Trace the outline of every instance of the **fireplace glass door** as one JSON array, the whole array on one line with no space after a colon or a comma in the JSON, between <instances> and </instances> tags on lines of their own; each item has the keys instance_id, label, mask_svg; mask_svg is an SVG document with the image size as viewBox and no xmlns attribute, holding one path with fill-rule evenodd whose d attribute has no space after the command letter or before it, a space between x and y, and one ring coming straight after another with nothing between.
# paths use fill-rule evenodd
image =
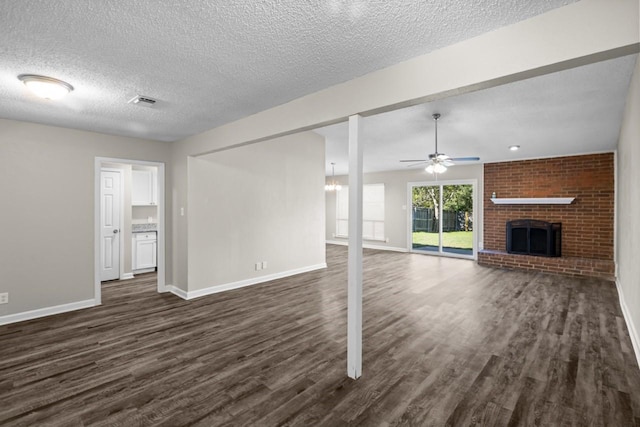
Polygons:
<instances>
[{"instance_id":1,"label":"fireplace glass door","mask_svg":"<svg viewBox=\"0 0 640 427\"><path fill-rule=\"evenodd\" d=\"M561 223L552 223L544 221L528 219L518 219L507 222L506 232L507 252L517 254L540 256L557 257L561 256L561 231L562 227Z\"/></svg>"}]
</instances>

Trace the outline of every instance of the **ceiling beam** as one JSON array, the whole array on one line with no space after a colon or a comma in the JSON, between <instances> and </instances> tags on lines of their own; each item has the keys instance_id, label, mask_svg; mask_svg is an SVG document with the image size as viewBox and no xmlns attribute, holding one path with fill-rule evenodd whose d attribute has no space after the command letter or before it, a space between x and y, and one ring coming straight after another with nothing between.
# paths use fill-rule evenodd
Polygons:
<instances>
[{"instance_id":1,"label":"ceiling beam","mask_svg":"<svg viewBox=\"0 0 640 427\"><path fill-rule=\"evenodd\" d=\"M365 116L525 79L638 52L640 48L640 34L638 24L639 0L582 0L523 21L388 67L213 129L172 144L177 155L201 155L343 121L352 115L359 114Z\"/></svg>"}]
</instances>

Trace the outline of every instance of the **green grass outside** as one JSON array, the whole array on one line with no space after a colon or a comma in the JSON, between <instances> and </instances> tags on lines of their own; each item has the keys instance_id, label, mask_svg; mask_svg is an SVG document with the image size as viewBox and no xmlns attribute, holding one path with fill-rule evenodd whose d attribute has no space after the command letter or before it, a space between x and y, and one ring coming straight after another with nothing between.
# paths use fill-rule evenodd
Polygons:
<instances>
[{"instance_id":1,"label":"green grass outside","mask_svg":"<svg viewBox=\"0 0 640 427\"><path fill-rule=\"evenodd\" d=\"M443 246L449 248L472 249L473 245L473 231L457 231L455 232L443 232ZM438 233L417 232L413 232L413 245L424 246L439 246L438 237Z\"/></svg>"}]
</instances>

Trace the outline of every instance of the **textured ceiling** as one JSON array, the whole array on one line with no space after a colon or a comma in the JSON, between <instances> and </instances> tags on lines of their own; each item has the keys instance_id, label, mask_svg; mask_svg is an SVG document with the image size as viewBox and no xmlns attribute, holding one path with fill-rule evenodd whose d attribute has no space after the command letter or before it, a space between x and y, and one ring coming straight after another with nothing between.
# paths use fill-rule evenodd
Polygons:
<instances>
[{"instance_id":1,"label":"textured ceiling","mask_svg":"<svg viewBox=\"0 0 640 427\"><path fill-rule=\"evenodd\" d=\"M215 2L208 0L64 1L2 0L0 9L0 117L166 141L177 140L269 108L324 88L433 50L533 16L572 2L568 0L441 0L421 1L309 0L231 0ZM61 102L54 103L37 99L29 95L15 76L23 73L42 74L61 79L73 85L76 90ZM150 109L126 104L137 93L159 99L156 108Z\"/></svg>"},{"instance_id":2,"label":"textured ceiling","mask_svg":"<svg viewBox=\"0 0 640 427\"><path fill-rule=\"evenodd\" d=\"M438 150L452 157L480 156L482 162L490 162L608 151L616 148L630 81L637 55L632 55L522 81L365 118L364 123L364 171L368 172L404 169L399 159L423 159L434 150L434 125L430 115L437 112L443 114L438 123ZM348 170L348 127L346 122L315 130L326 137L326 174L331 175L330 161L336 163L336 174L346 174ZM508 151L509 145L520 145L521 149L516 152Z\"/></svg>"}]
</instances>

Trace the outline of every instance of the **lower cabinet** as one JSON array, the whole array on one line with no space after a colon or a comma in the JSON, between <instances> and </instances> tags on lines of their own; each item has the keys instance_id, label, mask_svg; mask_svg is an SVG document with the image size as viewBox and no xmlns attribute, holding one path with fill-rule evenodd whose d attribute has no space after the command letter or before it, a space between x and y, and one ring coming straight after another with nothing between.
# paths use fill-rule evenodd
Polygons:
<instances>
[{"instance_id":1,"label":"lower cabinet","mask_svg":"<svg viewBox=\"0 0 640 427\"><path fill-rule=\"evenodd\" d=\"M141 273L155 271L157 264L157 237L156 232L144 232L142 233L134 233L132 241L133 248L132 249L133 253L132 268L134 273Z\"/></svg>"}]
</instances>

